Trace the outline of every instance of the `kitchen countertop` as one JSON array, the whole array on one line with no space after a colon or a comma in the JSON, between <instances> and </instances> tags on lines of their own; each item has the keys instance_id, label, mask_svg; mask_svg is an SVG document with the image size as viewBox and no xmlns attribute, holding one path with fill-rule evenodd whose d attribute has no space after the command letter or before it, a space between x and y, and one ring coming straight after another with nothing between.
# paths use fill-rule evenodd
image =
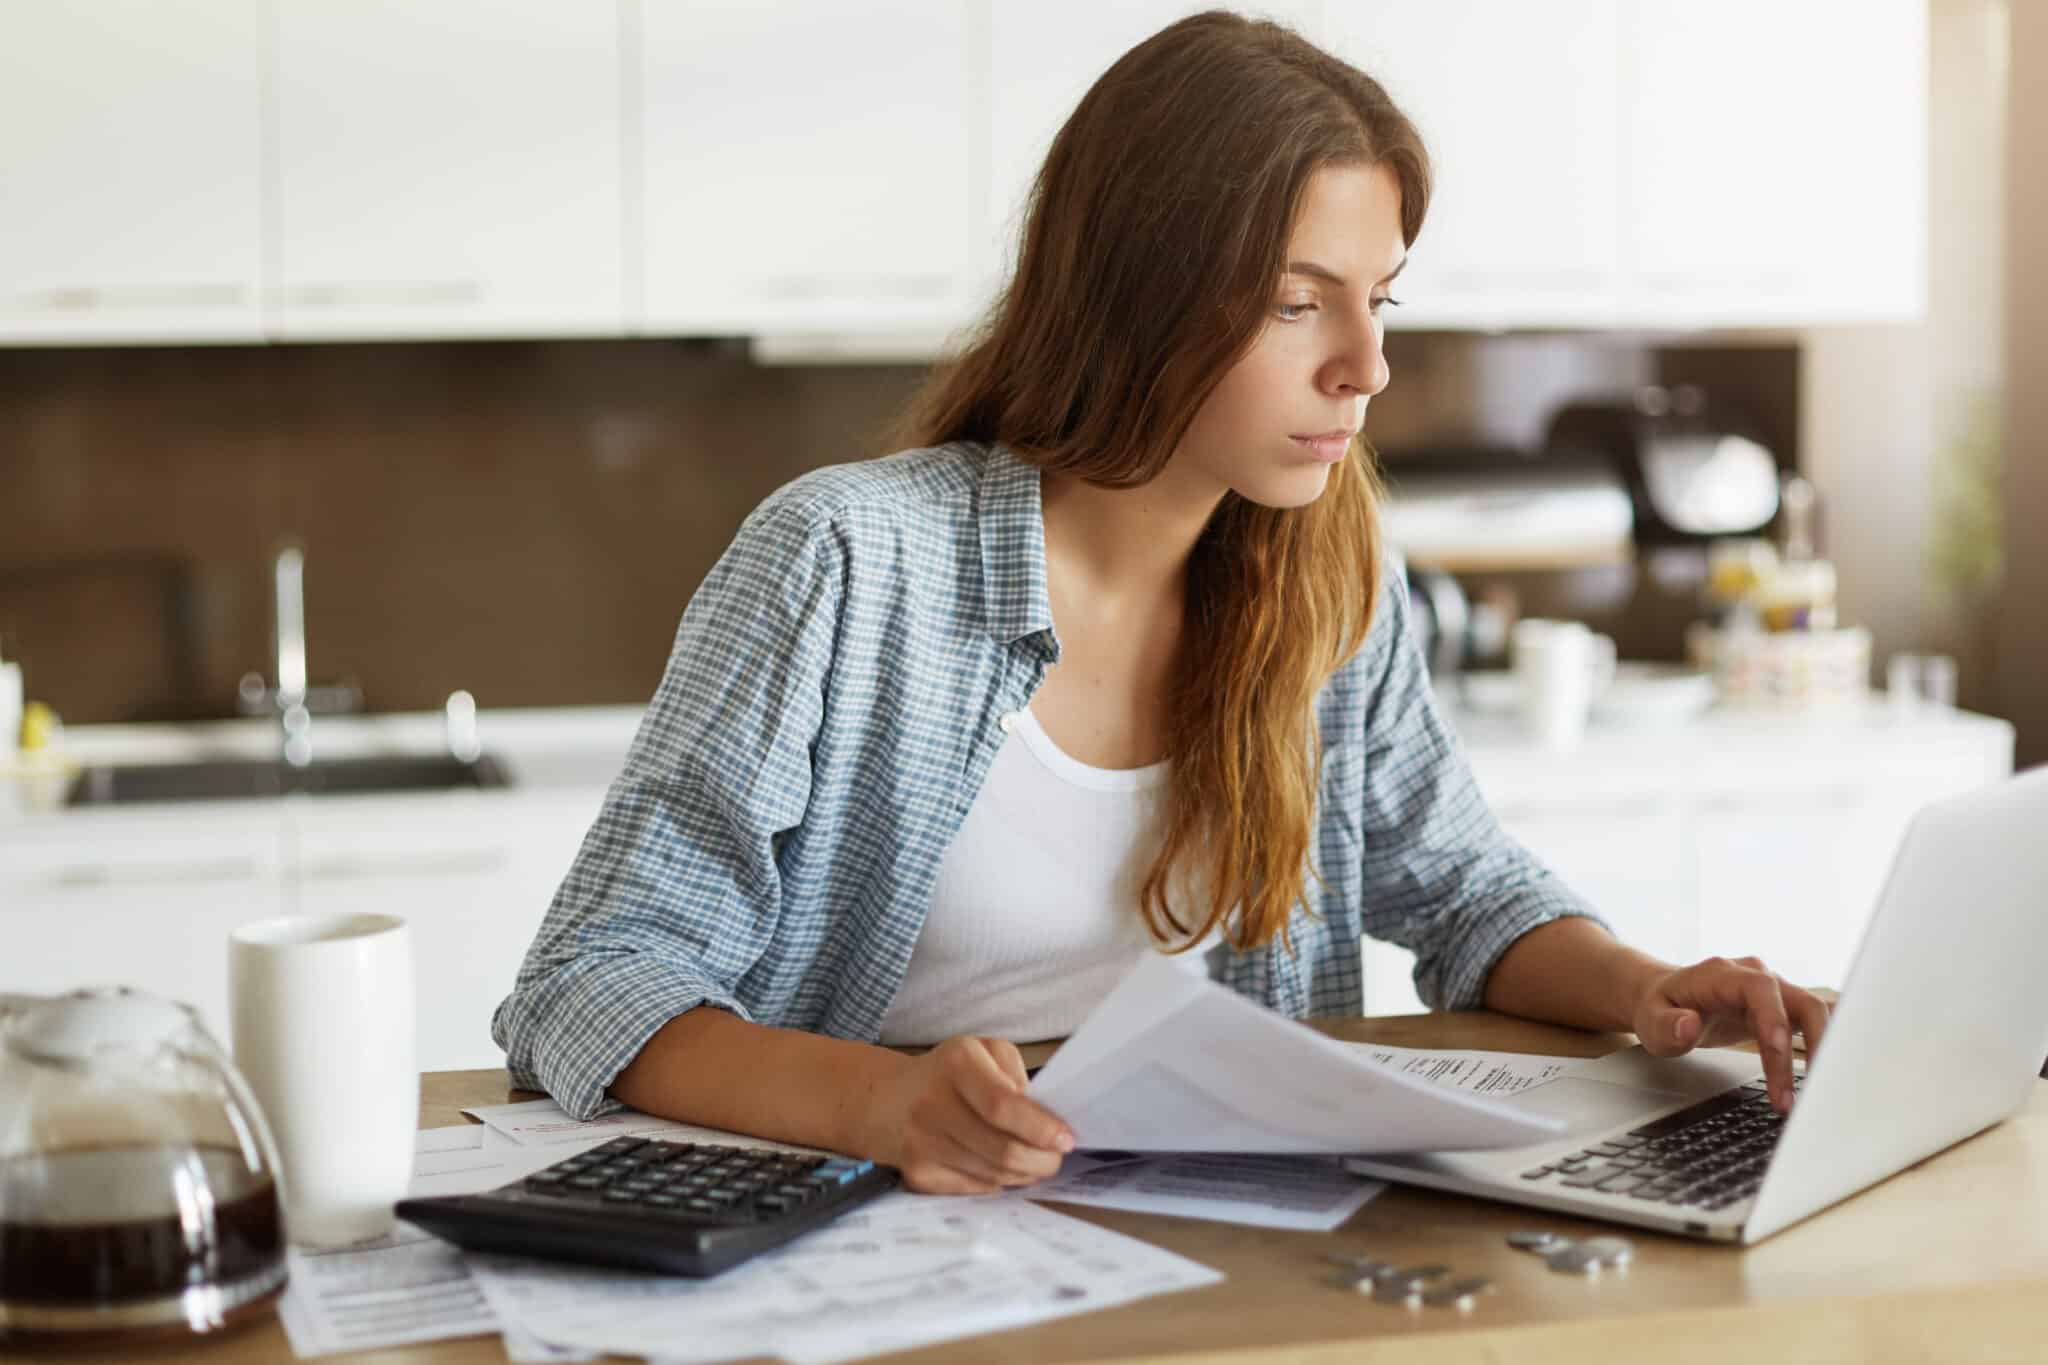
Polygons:
<instances>
[{"instance_id":1,"label":"kitchen countertop","mask_svg":"<svg viewBox=\"0 0 2048 1365\"><path fill-rule=\"evenodd\" d=\"M1512 717L1446 708L1481 786L1491 800L1566 785L1576 794L1640 791L1646 782L1704 788L1733 783L1750 789L1773 773L1792 778L1819 765L1853 777L1857 761L1894 764L1917 753L1933 756L1972 746L2009 766L2014 727L2004 721L1945 708L1898 714L1878 699L1869 705L1808 713L1715 707L1688 721L1634 726L1592 724L1580 746L1564 753L1547 750L1523 740ZM642 706L485 709L477 714L478 735L484 751L506 762L515 781L507 791L605 787L616 775L637 728ZM178 762L214 758L273 756L277 751L277 726L265 718L182 723L71 726L63 733L63 754L79 765ZM443 752L445 727L439 712L316 717L312 732L318 758ZM31 822L77 813L61 810L29 815Z\"/></svg>"},{"instance_id":2,"label":"kitchen countertop","mask_svg":"<svg viewBox=\"0 0 2048 1365\"><path fill-rule=\"evenodd\" d=\"M591 706L554 708L513 708L478 711L477 732L483 750L508 762L518 786L606 785L616 774L637 727L642 706ZM279 746L279 726L265 717L188 723L99 725L66 728L63 740L65 754L81 765L169 763L207 759L275 757ZM312 732L316 759L440 753L446 749L444 718L439 711L315 717Z\"/></svg>"}]
</instances>

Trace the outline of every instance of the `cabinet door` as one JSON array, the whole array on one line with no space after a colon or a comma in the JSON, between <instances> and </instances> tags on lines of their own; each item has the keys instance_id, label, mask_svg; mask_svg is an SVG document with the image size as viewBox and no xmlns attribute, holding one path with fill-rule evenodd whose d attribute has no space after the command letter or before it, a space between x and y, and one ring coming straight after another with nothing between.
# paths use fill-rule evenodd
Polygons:
<instances>
[{"instance_id":1,"label":"cabinet door","mask_svg":"<svg viewBox=\"0 0 2048 1365\"><path fill-rule=\"evenodd\" d=\"M276 12L276 266L270 322L275 335L291 339L605 334L623 329L620 38L615 6L527 0L438 0L430 5L342 0L289 0Z\"/></svg>"},{"instance_id":2,"label":"cabinet door","mask_svg":"<svg viewBox=\"0 0 2048 1365\"><path fill-rule=\"evenodd\" d=\"M291 816L294 852L287 878L287 898L300 913L373 912L401 915L411 927L415 962L419 1059L423 1071L503 1066L505 1058L489 1035L492 1012L510 990L520 963L603 795L596 789L565 792L451 793L411 796L318 799L295 803Z\"/></svg>"},{"instance_id":3,"label":"cabinet door","mask_svg":"<svg viewBox=\"0 0 2048 1365\"><path fill-rule=\"evenodd\" d=\"M1698 956L1699 926L1687 854L1686 821L1678 801L1647 799L1621 804L1503 810L1499 815L1509 833L1606 919L1623 942L1664 960L1683 964Z\"/></svg>"},{"instance_id":4,"label":"cabinet door","mask_svg":"<svg viewBox=\"0 0 2048 1365\"><path fill-rule=\"evenodd\" d=\"M928 328L954 326L970 306L971 219L978 180L974 143L979 65L973 43L972 8L955 0L889 0L851 6L822 0L765 5L749 0L663 0L640 7L636 45L640 191L644 217L644 299L637 329L657 334L740 334L811 329Z\"/></svg>"},{"instance_id":5,"label":"cabinet door","mask_svg":"<svg viewBox=\"0 0 2048 1365\"><path fill-rule=\"evenodd\" d=\"M1686 962L1697 956L1698 927L1682 806L1677 799L1624 802L1573 802L1505 807L1496 812L1506 832L1605 917L1623 942L1669 961ZM1366 1012L1375 1015L1421 1012L1427 1009L1412 986L1413 954L1392 944L1367 943L1364 956Z\"/></svg>"},{"instance_id":6,"label":"cabinet door","mask_svg":"<svg viewBox=\"0 0 2048 1365\"><path fill-rule=\"evenodd\" d=\"M1730 957L1755 954L1773 971L1797 985L1840 987L1851 955L1874 902L1869 892L1870 872L1859 865L1859 854L1871 851L1871 804L1861 784L1705 803L1695 824L1702 925L1702 953Z\"/></svg>"},{"instance_id":7,"label":"cabinet door","mask_svg":"<svg viewBox=\"0 0 2048 1365\"><path fill-rule=\"evenodd\" d=\"M1977 788L2003 775L2000 764L1964 737L1915 749L1903 745L1849 766L1832 783L1703 800L1695 825L1703 954L1760 956L1772 970L1798 984L1841 988L1911 819L1928 803Z\"/></svg>"},{"instance_id":8,"label":"cabinet door","mask_svg":"<svg viewBox=\"0 0 2048 1365\"><path fill-rule=\"evenodd\" d=\"M8 846L0 897L0 992L55 994L86 986L130 986L195 1006L217 1042L230 1047L227 983L228 937L235 926L282 912L281 823L273 808L66 814L62 830L48 832L26 847Z\"/></svg>"},{"instance_id":9,"label":"cabinet door","mask_svg":"<svg viewBox=\"0 0 2048 1365\"><path fill-rule=\"evenodd\" d=\"M1178 19L1214 7L1194 0L1120 0L1106 5L1096 0L992 0L988 33L988 178L978 215L977 265L982 296L989 298L1014 267L1029 191L1053 139L1088 89L1123 53ZM1233 8L1243 13L1269 17L1310 34L1322 6L1318 0L1273 0Z\"/></svg>"},{"instance_id":10,"label":"cabinet door","mask_svg":"<svg viewBox=\"0 0 2048 1365\"><path fill-rule=\"evenodd\" d=\"M1569 0L1564 4L1515 5L1486 0L1332 0L1317 31L1332 51L1379 81L1420 130L1431 157L1435 179L1428 217L1395 293L1404 306L1388 310L1388 326L1598 325L1614 319L1618 296L1619 171L1615 139L1621 71L1619 0Z\"/></svg>"},{"instance_id":11,"label":"cabinet door","mask_svg":"<svg viewBox=\"0 0 2048 1365\"><path fill-rule=\"evenodd\" d=\"M240 341L260 339L262 42L264 7L259 0L96 0L88 5L6 0L0 7L0 304L0 342Z\"/></svg>"},{"instance_id":12,"label":"cabinet door","mask_svg":"<svg viewBox=\"0 0 2048 1365\"><path fill-rule=\"evenodd\" d=\"M1924 310L1928 43L1926 0L1716 0L1646 0L1621 7L1626 65L1621 118L1631 309L1643 322L1762 324L1910 320Z\"/></svg>"}]
</instances>

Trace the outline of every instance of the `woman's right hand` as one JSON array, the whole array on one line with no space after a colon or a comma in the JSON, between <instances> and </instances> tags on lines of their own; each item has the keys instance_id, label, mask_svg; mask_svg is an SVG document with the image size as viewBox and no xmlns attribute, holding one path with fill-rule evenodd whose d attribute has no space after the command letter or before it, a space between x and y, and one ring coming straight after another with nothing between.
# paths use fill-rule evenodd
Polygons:
<instances>
[{"instance_id":1,"label":"woman's right hand","mask_svg":"<svg viewBox=\"0 0 2048 1365\"><path fill-rule=\"evenodd\" d=\"M1005 1187L1029 1184L1055 1174L1075 1138L1063 1121L1024 1094L1028 1083L1022 1058L1014 1044L998 1039L961 1035L906 1061L870 1100L865 1155L900 1169L908 1189L928 1193L988 1194Z\"/></svg>"}]
</instances>

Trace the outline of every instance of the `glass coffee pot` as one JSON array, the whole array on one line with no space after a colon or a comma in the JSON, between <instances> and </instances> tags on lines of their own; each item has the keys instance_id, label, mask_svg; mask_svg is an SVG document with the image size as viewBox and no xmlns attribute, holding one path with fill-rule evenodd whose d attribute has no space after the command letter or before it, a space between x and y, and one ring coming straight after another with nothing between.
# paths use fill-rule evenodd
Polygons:
<instances>
[{"instance_id":1,"label":"glass coffee pot","mask_svg":"<svg viewBox=\"0 0 2048 1365\"><path fill-rule=\"evenodd\" d=\"M0 1343L79 1342L210 1333L265 1314L286 1281L286 1233L277 1186L275 1149L260 1112L238 1072L189 1007L123 988L38 1000L18 996L0 1000Z\"/></svg>"}]
</instances>

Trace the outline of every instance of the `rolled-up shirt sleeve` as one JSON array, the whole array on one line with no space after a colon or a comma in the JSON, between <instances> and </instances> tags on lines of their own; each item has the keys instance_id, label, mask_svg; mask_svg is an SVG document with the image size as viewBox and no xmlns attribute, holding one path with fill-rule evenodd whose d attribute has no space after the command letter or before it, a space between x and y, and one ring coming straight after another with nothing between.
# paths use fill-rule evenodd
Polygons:
<instances>
[{"instance_id":1,"label":"rolled-up shirt sleeve","mask_svg":"<svg viewBox=\"0 0 2048 1365\"><path fill-rule=\"evenodd\" d=\"M665 1022L690 1009L709 1004L748 1018L734 987L770 947L782 905L776 841L803 820L811 789L810 749L821 723L843 585L843 564L828 525L818 525L792 499L772 498L752 514L685 609L663 677L627 757L559 890L492 1027L516 1086L546 1090L571 1116L584 1120L622 1107L605 1090Z\"/></svg>"},{"instance_id":2,"label":"rolled-up shirt sleeve","mask_svg":"<svg viewBox=\"0 0 2048 1365\"><path fill-rule=\"evenodd\" d=\"M1414 979L1419 996L1434 1009L1481 1008L1487 977L1506 949L1531 928L1567 916L1584 916L1612 928L1581 898L1502 829L1478 789L1457 740L1435 706L1423 657L1411 627L1405 585L1392 570L1363 662L1372 679L1365 726L1362 925L1366 933L1409 949L1417 956Z\"/></svg>"}]
</instances>

